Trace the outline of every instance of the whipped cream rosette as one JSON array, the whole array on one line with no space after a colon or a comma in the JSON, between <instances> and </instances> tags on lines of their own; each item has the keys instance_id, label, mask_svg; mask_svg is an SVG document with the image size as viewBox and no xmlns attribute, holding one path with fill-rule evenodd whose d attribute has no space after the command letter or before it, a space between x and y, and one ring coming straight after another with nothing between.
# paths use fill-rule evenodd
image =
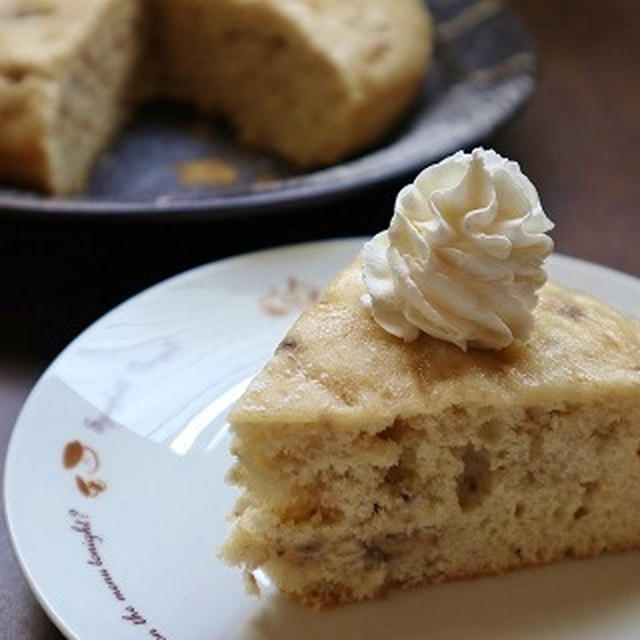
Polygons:
<instances>
[{"instance_id":1,"label":"whipped cream rosette","mask_svg":"<svg viewBox=\"0 0 640 640\"><path fill-rule=\"evenodd\" d=\"M536 189L521 171L518 164L502 157L493 151L477 148L471 154L460 152L422 171L413 183L403 188L398 195L389 229L376 235L362 250L362 272L368 292L362 299L378 324L393 335L408 341L416 339L422 331L437 338L451 342L466 351L468 347L503 349L516 339L525 340L530 333L533 322L532 312L537 302L536 292L547 280L542 264L553 248L553 242L545 233L554 227L543 211Z\"/></svg>"}]
</instances>

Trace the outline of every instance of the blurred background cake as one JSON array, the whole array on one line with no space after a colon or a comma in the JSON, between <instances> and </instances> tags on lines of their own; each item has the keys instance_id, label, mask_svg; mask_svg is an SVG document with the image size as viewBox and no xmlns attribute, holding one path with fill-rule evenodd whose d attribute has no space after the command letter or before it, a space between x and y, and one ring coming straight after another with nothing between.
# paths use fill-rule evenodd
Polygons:
<instances>
[{"instance_id":1,"label":"blurred background cake","mask_svg":"<svg viewBox=\"0 0 640 640\"><path fill-rule=\"evenodd\" d=\"M155 0L145 3L140 0L9 0L0 7L0 180L57 193L75 192L83 187L98 152L103 149L121 121L133 96L164 97L191 104L207 114L222 115L247 144L273 151L295 165L308 168L330 164L374 142L390 129L417 90L431 52L431 29L424 3L419 0L326 0L320 3L309 0L210 0Z\"/></svg>"}]
</instances>

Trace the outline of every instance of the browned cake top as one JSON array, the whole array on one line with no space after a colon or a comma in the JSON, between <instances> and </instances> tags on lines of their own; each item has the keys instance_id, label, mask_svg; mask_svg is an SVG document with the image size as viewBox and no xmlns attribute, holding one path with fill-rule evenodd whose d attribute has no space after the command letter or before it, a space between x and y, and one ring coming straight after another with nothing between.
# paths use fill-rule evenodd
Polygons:
<instances>
[{"instance_id":1,"label":"browned cake top","mask_svg":"<svg viewBox=\"0 0 640 640\"><path fill-rule=\"evenodd\" d=\"M273 358L257 376L231 413L232 424L270 426L323 422L365 430L379 430L396 418L435 413L454 405L542 406L550 408L592 401L615 402L617 395L628 397L629 388L636 389L640 403L640 325L597 300L550 283L543 287L535 314L535 327L530 339L501 351L472 350L466 354L456 347L423 334L414 342L406 343L381 329L359 302L364 288L357 259L330 284L319 300L304 312L278 347Z\"/></svg>"}]
</instances>

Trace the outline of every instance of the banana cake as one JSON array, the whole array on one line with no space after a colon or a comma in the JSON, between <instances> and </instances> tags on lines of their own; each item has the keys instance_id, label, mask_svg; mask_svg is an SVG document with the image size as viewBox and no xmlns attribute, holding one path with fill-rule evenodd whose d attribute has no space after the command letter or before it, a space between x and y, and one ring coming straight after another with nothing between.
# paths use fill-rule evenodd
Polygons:
<instances>
[{"instance_id":1,"label":"banana cake","mask_svg":"<svg viewBox=\"0 0 640 640\"><path fill-rule=\"evenodd\" d=\"M545 280L540 264L552 247L544 232L550 228L533 188L516 167L494 154L477 150L472 154L459 154L428 170L399 195L390 229L374 239L299 318L230 414L236 460L229 479L244 490L233 513L233 529L220 554L249 573L261 567L283 592L309 606L335 605L378 596L389 589L502 571L556 560L637 548L640 541L640 325L601 302Z\"/></svg>"},{"instance_id":2,"label":"banana cake","mask_svg":"<svg viewBox=\"0 0 640 640\"><path fill-rule=\"evenodd\" d=\"M126 112L126 96L139 52L141 4L138 0L3 0L0 4L0 181L37 188L56 193L65 193L82 189L96 156L113 134Z\"/></svg>"},{"instance_id":3,"label":"banana cake","mask_svg":"<svg viewBox=\"0 0 640 640\"><path fill-rule=\"evenodd\" d=\"M195 105L201 112L224 116L245 143L275 152L301 168L330 164L376 141L396 121L418 89L432 49L431 23L423 1L415 0L153 0L5 0L0 5L0 180L38 188L54 193L67 193L82 189L96 154L105 147L133 99L168 98Z\"/></svg>"}]
</instances>

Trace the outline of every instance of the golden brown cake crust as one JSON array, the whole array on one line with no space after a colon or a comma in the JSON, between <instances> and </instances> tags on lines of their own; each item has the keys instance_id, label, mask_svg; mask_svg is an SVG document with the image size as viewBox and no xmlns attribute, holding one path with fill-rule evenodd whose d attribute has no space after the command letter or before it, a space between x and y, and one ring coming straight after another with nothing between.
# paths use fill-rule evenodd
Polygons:
<instances>
[{"instance_id":1,"label":"golden brown cake crust","mask_svg":"<svg viewBox=\"0 0 640 640\"><path fill-rule=\"evenodd\" d=\"M540 301L535 313L535 328L530 339L501 351L471 350L467 355L454 346L423 334L416 342L406 343L381 329L358 301L365 291L357 260L335 279L318 302L306 311L293 326L269 363L255 379L230 416L235 425L248 424L278 429L278 425L304 424L310 415L318 416L335 425L360 429L364 423L374 431L396 418L438 412L451 405L483 404L488 397L497 405L573 402L593 393L605 397L640 383L640 331L637 323L592 298L549 283L540 292Z\"/></svg>"}]
</instances>

